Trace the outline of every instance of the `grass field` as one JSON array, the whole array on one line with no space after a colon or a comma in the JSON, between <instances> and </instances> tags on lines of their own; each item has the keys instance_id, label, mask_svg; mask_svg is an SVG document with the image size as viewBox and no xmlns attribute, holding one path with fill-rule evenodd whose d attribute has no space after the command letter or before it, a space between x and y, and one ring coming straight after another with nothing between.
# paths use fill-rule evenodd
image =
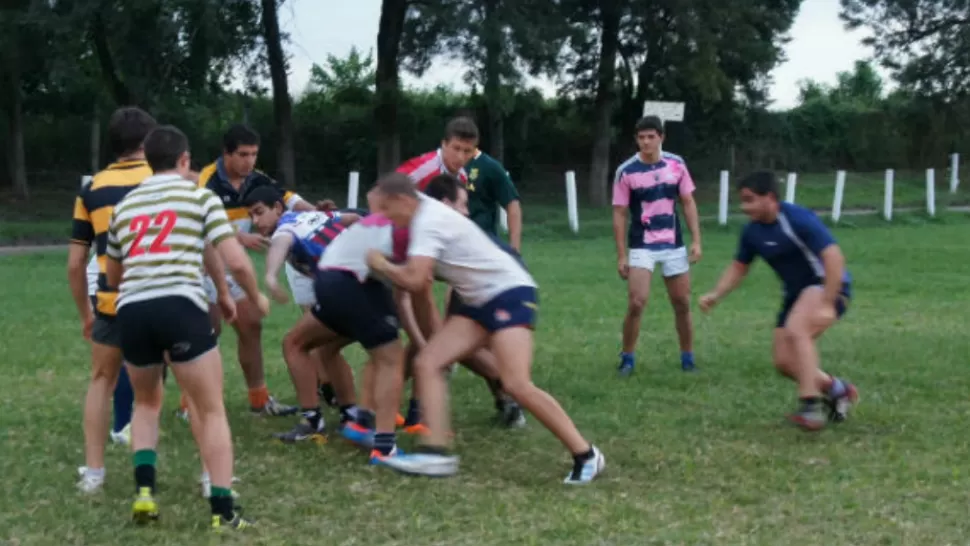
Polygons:
<instances>
[{"instance_id":1,"label":"grass field","mask_svg":"<svg viewBox=\"0 0 970 546\"><path fill-rule=\"evenodd\" d=\"M136 529L130 524L131 462L124 448L109 446L107 490L89 499L74 492L75 467L82 462L81 404L88 374L87 353L64 281L64 253L0 256L0 337L3 341L2 426L0 545L208 544L461 545L548 544L830 545L965 544L970 533L970 447L965 430L970 411L966 326L967 216L944 215L934 222L906 216L893 225L859 223L836 230L855 278L855 299L848 314L821 342L825 367L858 383L863 402L848 422L811 436L785 425L782 416L794 407L794 388L773 373L769 359L771 330L778 303L777 282L763 264L755 267L751 279L710 316L696 316L698 375L680 372L671 313L658 282L641 337L637 375L626 381L613 376L624 300L605 219L585 225L581 237L564 236L562 225L528 226L525 256L542 288L542 310L537 336L535 381L556 395L588 437L603 449L609 466L599 482L580 489L560 484L569 467L569 455L533 419L525 430L507 431L492 426L490 397L481 382L462 370L453 381L456 443L463 460L459 477L437 481L409 478L367 466L361 453L335 439L325 446L284 446L270 443L268 434L291 426L292 418L250 418L232 336L225 337L227 400L234 435L243 506L262 526L250 534L220 538L204 536L208 505L198 496L198 459L187 426L172 415L178 392L170 388L163 418L159 473L163 519L155 529ZM295 309L276 306L264 332L270 388L288 402L294 397L278 349L282 334L297 314ZM706 230L704 259L693 272L697 292L711 286L735 247L736 229L711 229ZM355 349L348 357L358 367L363 355Z\"/></svg>"}]
</instances>

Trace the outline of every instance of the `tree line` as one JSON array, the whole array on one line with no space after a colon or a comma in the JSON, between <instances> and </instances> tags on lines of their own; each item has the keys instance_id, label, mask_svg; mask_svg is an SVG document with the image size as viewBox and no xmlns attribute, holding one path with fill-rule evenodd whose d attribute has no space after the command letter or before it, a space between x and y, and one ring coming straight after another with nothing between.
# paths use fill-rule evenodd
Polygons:
<instances>
[{"instance_id":1,"label":"tree line","mask_svg":"<svg viewBox=\"0 0 970 546\"><path fill-rule=\"evenodd\" d=\"M26 197L33 186L54 183L28 172L87 173L107 162L101 140L104 122L115 106L142 105L162 121L181 126L193 141L193 156L202 164L219 154L219 135L230 122L245 121L265 137L260 166L290 186L342 187L348 171L358 170L365 181L436 145L446 118L459 114L473 115L483 132L482 147L503 161L526 193L560 183L564 169L577 170L589 204L606 203L611 170L633 150L632 129L646 99L685 102L685 122L669 124L667 148L685 156L701 181L721 169L866 170L943 166L949 152L970 153L966 127L970 121L970 36L959 30L970 23L970 6L944 0L842 0L842 16L848 26L872 29L873 61L890 70L896 89L890 93L869 61L860 62L831 86L804 81L798 106L786 111L773 110L768 96L769 74L779 63L801 0L384 0L374 50L358 51L313 67L307 90L292 98L287 85L287 36L280 30L279 13L287 0L13 0L0 5L0 108L3 112L4 173L13 192ZM466 63L471 90L402 88L401 73L420 74L447 57ZM548 98L525 85L525 75L548 77L557 83L558 97ZM233 77L245 73L244 88L233 90Z\"/></svg>"}]
</instances>

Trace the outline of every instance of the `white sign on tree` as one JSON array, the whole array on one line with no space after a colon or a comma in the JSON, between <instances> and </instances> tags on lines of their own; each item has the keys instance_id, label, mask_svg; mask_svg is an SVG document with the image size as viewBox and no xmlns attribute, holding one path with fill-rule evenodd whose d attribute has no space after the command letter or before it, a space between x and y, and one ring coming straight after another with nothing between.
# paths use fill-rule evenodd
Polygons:
<instances>
[{"instance_id":1,"label":"white sign on tree","mask_svg":"<svg viewBox=\"0 0 970 546\"><path fill-rule=\"evenodd\" d=\"M684 118L684 102L644 101L643 114L644 117L653 115L658 117L665 122L669 121L682 122Z\"/></svg>"}]
</instances>

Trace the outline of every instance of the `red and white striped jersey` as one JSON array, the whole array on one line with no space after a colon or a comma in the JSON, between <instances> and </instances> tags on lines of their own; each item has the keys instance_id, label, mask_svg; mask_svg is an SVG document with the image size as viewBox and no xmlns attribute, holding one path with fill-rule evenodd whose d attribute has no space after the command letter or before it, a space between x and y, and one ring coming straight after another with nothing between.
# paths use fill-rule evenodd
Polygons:
<instances>
[{"instance_id":1,"label":"red and white striped jersey","mask_svg":"<svg viewBox=\"0 0 970 546\"><path fill-rule=\"evenodd\" d=\"M468 180L467 175L464 169L460 169L458 173L452 173L446 167L441 156L441 150L439 149L421 155L408 160L397 168L396 172L407 175L416 185L419 191L423 191L432 178L440 174L451 174L457 177L463 185L467 185Z\"/></svg>"}]
</instances>

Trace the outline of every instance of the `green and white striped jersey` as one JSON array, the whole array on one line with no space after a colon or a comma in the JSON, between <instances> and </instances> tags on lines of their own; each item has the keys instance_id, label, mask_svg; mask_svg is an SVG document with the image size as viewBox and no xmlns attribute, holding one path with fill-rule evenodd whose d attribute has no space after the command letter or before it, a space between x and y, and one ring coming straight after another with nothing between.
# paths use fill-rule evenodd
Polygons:
<instances>
[{"instance_id":1,"label":"green and white striped jersey","mask_svg":"<svg viewBox=\"0 0 970 546\"><path fill-rule=\"evenodd\" d=\"M209 308L203 287L203 250L206 242L215 245L235 234L223 206L213 192L175 174L163 174L150 177L129 193L113 210L107 241L107 256L121 262L124 268L117 304L118 308L130 303L172 296L181 296L189 299L205 311Z\"/></svg>"}]
</instances>

